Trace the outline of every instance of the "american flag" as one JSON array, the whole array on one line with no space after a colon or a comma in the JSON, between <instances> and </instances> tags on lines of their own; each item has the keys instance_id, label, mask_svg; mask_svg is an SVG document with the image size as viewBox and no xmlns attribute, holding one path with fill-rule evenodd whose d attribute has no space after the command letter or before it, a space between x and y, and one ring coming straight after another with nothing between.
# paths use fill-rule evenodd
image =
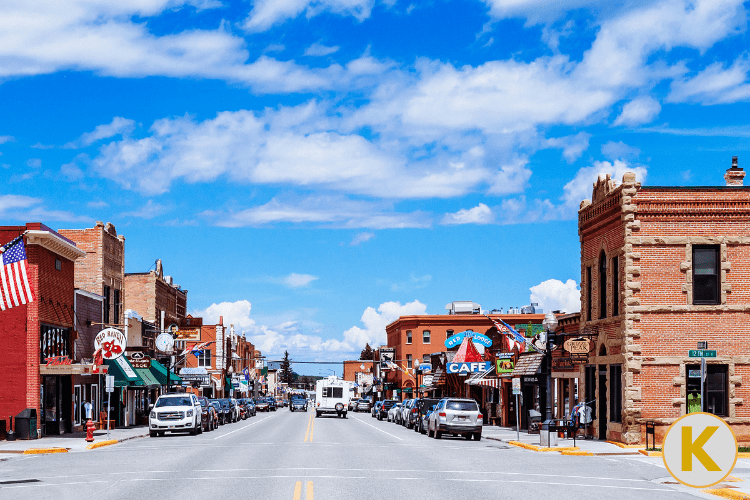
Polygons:
<instances>
[{"instance_id":1,"label":"american flag","mask_svg":"<svg viewBox=\"0 0 750 500\"><path fill-rule=\"evenodd\" d=\"M35 301L35 297L28 280L28 274L29 268L22 236L19 236L0 249L0 285L0 311Z\"/></svg>"},{"instance_id":2,"label":"american flag","mask_svg":"<svg viewBox=\"0 0 750 500\"><path fill-rule=\"evenodd\" d=\"M522 346L530 346L535 350L537 350L526 338L509 325L499 318L495 319L485 315L495 326L500 334L504 334L508 340L510 345L514 345L518 348L519 352L523 352Z\"/></svg>"},{"instance_id":3,"label":"american flag","mask_svg":"<svg viewBox=\"0 0 750 500\"><path fill-rule=\"evenodd\" d=\"M205 342L196 344L190 348L186 348L180 355L186 355L190 353L196 356L196 357L202 353L203 349L207 348L210 345L214 343L214 341Z\"/></svg>"}]
</instances>

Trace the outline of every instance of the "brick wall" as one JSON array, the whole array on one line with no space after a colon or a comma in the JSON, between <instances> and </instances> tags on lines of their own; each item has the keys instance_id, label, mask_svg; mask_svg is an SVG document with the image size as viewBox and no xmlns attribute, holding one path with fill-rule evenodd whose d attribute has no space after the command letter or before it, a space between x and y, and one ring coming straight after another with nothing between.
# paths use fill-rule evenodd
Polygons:
<instances>
[{"instance_id":1,"label":"brick wall","mask_svg":"<svg viewBox=\"0 0 750 500\"><path fill-rule=\"evenodd\" d=\"M76 349L75 350L77 363L84 358L93 359L94 351L94 342L96 334L103 329L101 326L96 324L102 322L102 300L90 296L77 290L76 292L76 330L78 333L78 337L75 342Z\"/></svg>"}]
</instances>

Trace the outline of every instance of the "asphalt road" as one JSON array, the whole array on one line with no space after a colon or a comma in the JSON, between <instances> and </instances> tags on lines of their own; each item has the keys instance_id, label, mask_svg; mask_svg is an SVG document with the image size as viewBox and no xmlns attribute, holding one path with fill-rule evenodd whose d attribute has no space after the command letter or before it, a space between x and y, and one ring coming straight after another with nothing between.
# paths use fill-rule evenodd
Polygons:
<instances>
[{"instance_id":1,"label":"asphalt road","mask_svg":"<svg viewBox=\"0 0 750 500\"><path fill-rule=\"evenodd\" d=\"M181 435L139 439L86 452L46 455L4 456L0 464L0 499L213 499L355 500L393 498L402 499L505 498L538 500L548 498L603 499L656 499L715 498L672 483L660 460L631 456L589 457L561 456L556 453L535 453L486 439L478 442L455 438L431 439L394 424L375 420L368 414L350 414L346 420L333 417L312 418L312 414L280 409L197 436Z\"/></svg>"}]
</instances>

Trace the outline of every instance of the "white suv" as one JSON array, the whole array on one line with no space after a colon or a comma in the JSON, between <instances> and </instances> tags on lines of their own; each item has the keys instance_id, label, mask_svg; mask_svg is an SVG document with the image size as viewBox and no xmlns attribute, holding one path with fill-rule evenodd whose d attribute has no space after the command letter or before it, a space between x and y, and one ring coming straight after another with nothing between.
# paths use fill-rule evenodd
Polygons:
<instances>
[{"instance_id":1,"label":"white suv","mask_svg":"<svg viewBox=\"0 0 750 500\"><path fill-rule=\"evenodd\" d=\"M188 432L193 435L202 433L202 409L199 401L195 395L182 393L163 395L159 397L150 412L149 421L150 437L163 436L166 431L175 432Z\"/></svg>"}]
</instances>

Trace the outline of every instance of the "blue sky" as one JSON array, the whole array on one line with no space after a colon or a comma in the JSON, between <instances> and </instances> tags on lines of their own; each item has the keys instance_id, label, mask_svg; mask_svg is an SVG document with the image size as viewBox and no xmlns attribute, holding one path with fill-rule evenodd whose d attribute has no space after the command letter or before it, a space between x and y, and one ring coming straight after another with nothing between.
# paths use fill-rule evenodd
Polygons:
<instances>
[{"instance_id":1,"label":"blue sky","mask_svg":"<svg viewBox=\"0 0 750 500\"><path fill-rule=\"evenodd\" d=\"M451 300L474 300L489 309L539 302L546 309L575 309L580 275L576 211L600 171L619 179L629 169L648 185L720 185L733 155L749 159L748 4L740 1L440 0L417 2L398 0L136 0L129 2L58 0L54 2L3 1L0 12L0 218L6 224L40 221L56 228L91 226L96 220L111 221L126 238L126 272L145 271L160 257L166 272L189 291L189 311L213 319L221 313L272 358L288 349L296 359L335 360L355 356L366 342L384 342L384 325L403 314L442 314Z\"/></svg>"}]
</instances>

